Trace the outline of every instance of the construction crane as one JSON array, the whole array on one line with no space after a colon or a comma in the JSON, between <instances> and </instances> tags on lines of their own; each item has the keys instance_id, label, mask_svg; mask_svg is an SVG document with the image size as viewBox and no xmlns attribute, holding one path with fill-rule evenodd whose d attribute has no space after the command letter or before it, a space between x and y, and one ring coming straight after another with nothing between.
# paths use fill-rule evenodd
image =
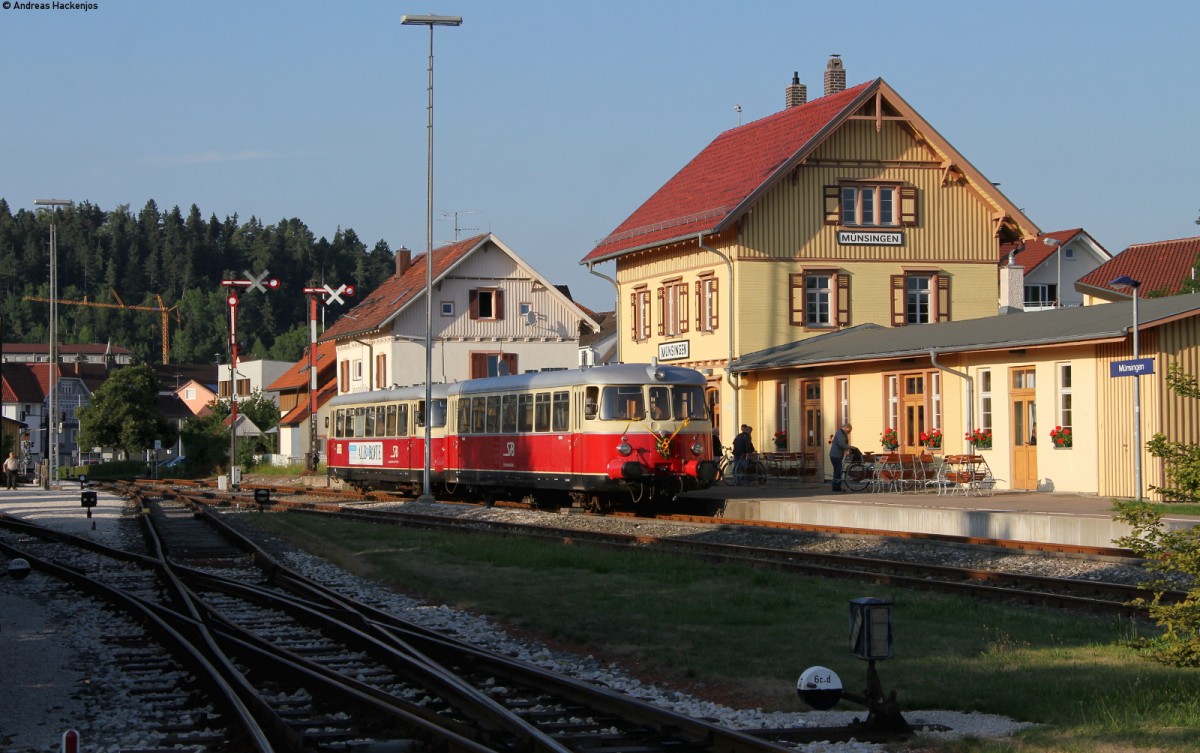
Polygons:
<instances>
[{"instance_id":1,"label":"construction crane","mask_svg":"<svg viewBox=\"0 0 1200 753\"><path fill-rule=\"evenodd\" d=\"M112 290L113 297L117 300L117 304L88 301L86 297L82 300L69 300L59 299L55 301L47 297L29 296L24 296L24 300L31 301L63 304L90 307L124 309L130 310L159 312L161 316L162 364L169 364L169 314L175 310L176 323L180 322L176 306L166 307L160 295L154 294L159 306L154 307L125 304L116 291Z\"/></svg>"}]
</instances>

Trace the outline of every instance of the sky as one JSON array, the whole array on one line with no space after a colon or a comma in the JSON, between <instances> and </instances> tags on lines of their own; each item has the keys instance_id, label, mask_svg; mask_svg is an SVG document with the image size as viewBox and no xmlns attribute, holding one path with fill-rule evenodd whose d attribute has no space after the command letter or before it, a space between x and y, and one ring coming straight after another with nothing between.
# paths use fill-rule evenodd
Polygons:
<instances>
[{"instance_id":1,"label":"sky","mask_svg":"<svg viewBox=\"0 0 1200 753\"><path fill-rule=\"evenodd\" d=\"M1137 243L1200 235L1200 151L1197 146L1200 2L1091 1L940 2L645 0L337 0L98 0L41 8L0 0L0 194L15 212L42 197L89 201L107 211L127 204L135 214L152 198L162 210L198 206L203 216L257 218L267 225L299 217L318 238L351 227L365 243L426 249L429 28L400 25L403 13L462 16L464 24L434 33L434 246L489 230L538 271L594 311L614 308L614 289L578 261L722 131L780 111L794 70L813 99L821 95L828 55L840 54L850 86L881 77L1044 231L1083 226L1111 254ZM612 276L612 262L596 269Z\"/></svg>"}]
</instances>

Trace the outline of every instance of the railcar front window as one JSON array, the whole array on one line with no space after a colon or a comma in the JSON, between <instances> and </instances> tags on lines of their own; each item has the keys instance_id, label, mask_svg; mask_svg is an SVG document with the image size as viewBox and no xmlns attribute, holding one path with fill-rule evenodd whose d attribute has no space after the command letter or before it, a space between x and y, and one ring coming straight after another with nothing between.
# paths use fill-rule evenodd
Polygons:
<instances>
[{"instance_id":1,"label":"railcar front window","mask_svg":"<svg viewBox=\"0 0 1200 753\"><path fill-rule=\"evenodd\" d=\"M335 436L343 439L346 435L346 417L345 412L342 408L336 411L335 418Z\"/></svg>"},{"instance_id":2,"label":"railcar front window","mask_svg":"<svg viewBox=\"0 0 1200 753\"><path fill-rule=\"evenodd\" d=\"M641 420L645 415L645 403L642 387L637 385L629 386L615 386L605 387L602 392L600 418L604 420Z\"/></svg>"},{"instance_id":3,"label":"railcar front window","mask_svg":"<svg viewBox=\"0 0 1200 753\"><path fill-rule=\"evenodd\" d=\"M654 386L649 388L649 415L652 420L666 420L670 418L670 405L669 388L661 386Z\"/></svg>"},{"instance_id":4,"label":"railcar front window","mask_svg":"<svg viewBox=\"0 0 1200 753\"><path fill-rule=\"evenodd\" d=\"M708 418L704 397L704 389L700 386L677 386L672 389L674 418L678 420L704 420Z\"/></svg>"},{"instance_id":5,"label":"railcar front window","mask_svg":"<svg viewBox=\"0 0 1200 753\"><path fill-rule=\"evenodd\" d=\"M460 398L457 403L458 407L458 414L457 429L459 434L466 434L470 433L471 419L470 421L471 411L471 398Z\"/></svg>"}]
</instances>

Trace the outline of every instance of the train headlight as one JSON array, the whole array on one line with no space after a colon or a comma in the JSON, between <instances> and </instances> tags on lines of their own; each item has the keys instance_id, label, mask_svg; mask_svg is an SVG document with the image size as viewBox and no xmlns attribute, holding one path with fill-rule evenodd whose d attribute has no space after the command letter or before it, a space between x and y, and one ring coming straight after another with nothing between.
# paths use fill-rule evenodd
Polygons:
<instances>
[{"instance_id":1,"label":"train headlight","mask_svg":"<svg viewBox=\"0 0 1200 753\"><path fill-rule=\"evenodd\" d=\"M700 456L703 451L703 446L700 441L696 441L690 446L691 453L695 456Z\"/></svg>"},{"instance_id":2,"label":"train headlight","mask_svg":"<svg viewBox=\"0 0 1200 753\"><path fill-rule=\"evenodd\" d=\"M667 378L667 373L665 369L660 367L655 370L653 375L656 381L663 381Z\"/></svg>"},{"instance_id":3,"label":"train headlight","mask_svg":"<svg viewBox=\"0 0 1200 753\"><path fill-rule=\"evenodd\" d=\"M628 456L632 454L632 447L624 436L616 449L618 453L623 456Z\"/></svg>"}]
</instances>

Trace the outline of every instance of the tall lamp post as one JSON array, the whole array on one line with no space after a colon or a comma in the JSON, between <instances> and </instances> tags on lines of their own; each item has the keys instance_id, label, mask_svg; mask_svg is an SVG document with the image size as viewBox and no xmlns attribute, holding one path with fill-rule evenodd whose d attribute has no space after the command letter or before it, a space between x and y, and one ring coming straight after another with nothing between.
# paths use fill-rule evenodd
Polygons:
<instances>
[{"instance_id":1,"label":"tall lamp post","mask_svg":"<svg viewBox=\"0 0 1200 753\"><path fill-rule=\"evenodd\" d=\"M1142 473L1141 414L1140 374L1136 373L1132 376L1134 380L1133 395L1133 415L1134 461L1136 496L1137 501L1141 502L1143 498ZM1140 282L1128 276L1121 276L1111 281L1109 285L1115 287L1127 287L1131 289L1132 307L1132 341L1133 357L1136 361L1139 357L1139 338L1138 303Z\"/></svg>"},{"instance_id":2,"label":"tall lamp post","mask_svg":"<svg viewBox=\"0 0 1200 753\"><path fill-rule=\"evenodd\" d=\"M49 338L49 390L47 412L47 447L46 452L47 472L43 482L43 488L48 489L56 475L58 455L58 442L57 429L58 403L57 398L58 386L57 325L58 321L57 308L57 250L56 213L59 208L69 208L74 206L73 200L53 199L35 199L35 206L44 207L51 212L50 234L49 295L50 301Z\"/></svg>"},{"instance_id":3,"label":"tall lamp post","mask_svg":"<svg viewBox=\"0 0 1200 753\"><path fill-rule=\"evenodd\" d=\"M426 304L425 373L424 458L423 467L423 494L417 501L430 502L434 501L431 491L431 430L432 408L432 311L433 191L433 94L434 90L433 45L435 26L461 26L462 18L458 16L420 15L405 14L401 19L402 25L424 25L429 27L427 150L427 224L426 273L425 300Z\"/></svg>"},{"instance_id":4,"label":"tall lamp post","mask_svg":"<svg viewBox=\"0 0 1200 753\"><path fill-rule=\"evenodd\" d=\"M1056 249L1057 253L1057 271L1055 308L1062 308L1061 292L1062 288L1062 278L1061 274L1062 268L1062 255L1063 251L1061 241L1048 237L1042 238L1042 243Z\"/></svg>"}]
</instances>

